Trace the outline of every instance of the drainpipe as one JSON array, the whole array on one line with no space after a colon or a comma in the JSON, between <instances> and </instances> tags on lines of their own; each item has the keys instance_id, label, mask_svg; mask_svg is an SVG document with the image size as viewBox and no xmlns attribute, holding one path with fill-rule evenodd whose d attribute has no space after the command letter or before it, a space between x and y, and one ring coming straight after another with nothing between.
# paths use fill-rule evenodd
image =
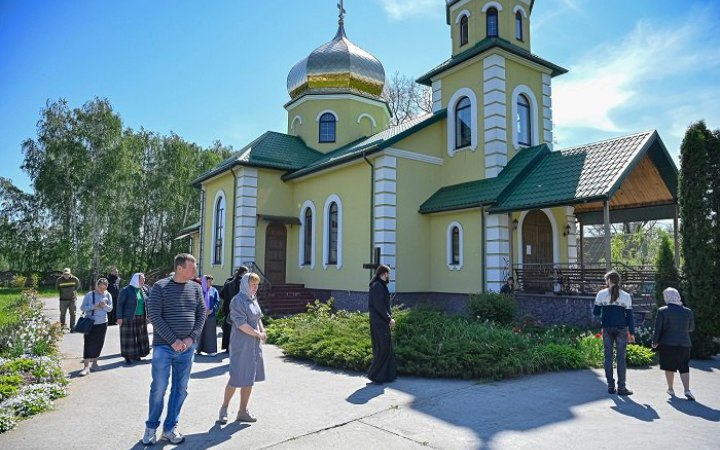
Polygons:
<instances>
[{"instance_id":1,"label":"drainpipe","mask_svg":"<svg viewBox=\"0 0 720 450\"><path fill-rule=\"evenodd\" d=\"M369 228L370 232L370 238L369 242L370 252L369 250L370 257L369 261L373 264L374 250L373 244L374 242L374 166L367 157L365 152L363 152L363 158L368 165L369 165L371 169L370 184L370 224ZM372 272L369 278L372 278ZM381 262L378 259L377 263Z\"/></svg>"},{"instance_id":2,"label":"drainpipe","mask_svg":"<svg viewBox=\"0 0 720 450\"><path fill-rule=\"evenodd\" d=\"M483 267L482 280L482 293L487 292L487 272L486 249L486 241L485 237L486 231L485 208L482 206L480 210L481 212L481 267Z\"/></svg>"},{"instance_id":3,"label":"drainpipe","mask_svg":"<svg viewBox=\"0 0 720 450\"><path fill-rule=\"evenodd\" d=\"M229 276L232 277L235 272L235 261L234 263L235 245L236 220L237 204L236 202L237 198L237 175L234 167L231 170L233 177L233 193L232 200L233 206L231 235L231 249L230 268L230 272Z\"/></svg>"}]
</instances>

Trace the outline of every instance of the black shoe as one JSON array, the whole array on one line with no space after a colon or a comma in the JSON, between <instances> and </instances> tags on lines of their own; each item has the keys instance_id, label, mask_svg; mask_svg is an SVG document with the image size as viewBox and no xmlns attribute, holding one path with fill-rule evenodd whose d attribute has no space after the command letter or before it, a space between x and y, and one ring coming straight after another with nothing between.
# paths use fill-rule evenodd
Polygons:
<instances>
[{"instance_id":1,"label":"black shoe","mask_svg":"<svg viewBox=\"0 0 720 450\"><path fill-rule=\"evenodd\" d=\"M623 396L628 396L633 395L633 391L630 390L625 387L622 387L617 389L617 394Z\"/></svg>"},{"instance_id":2,"label":"black shoe","mask_svg":"<svg viewBox=\"0 0 720 450\"><path fill-rule=\"evenodd\" d=\"M125 358L125 365L132 365L132 359L129 358Z\"/></svg>"},{"instance_id":3,"label":"black shoe","mask_svg":"<svg viewBox=\"0 0 720 450\"><path fill-rule=\"evenodd\" d=\"M608 393L611 394L616 394L616 392L617 392L615 387L608 387Z\"/></svg>"}]
</instances>

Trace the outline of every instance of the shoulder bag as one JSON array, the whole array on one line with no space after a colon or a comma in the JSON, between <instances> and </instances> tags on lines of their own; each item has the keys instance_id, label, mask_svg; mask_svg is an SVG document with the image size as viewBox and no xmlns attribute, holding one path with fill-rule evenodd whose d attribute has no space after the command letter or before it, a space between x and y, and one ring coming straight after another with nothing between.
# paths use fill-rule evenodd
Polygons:
<instances>
[{"instance_id":1,"label":"shoulder bag","mask_svg":"<svg viewBox=\"0 0 720 450\"><path fill-rule=\"evenodd\" d=\"M86 335L90 333L94 324L94 308L89 317L86 313L78 319L73 330L74 332L79 333L86 334ZM95 292L93 292L93 307L95 304Z\"/></svg>"}]
</instances>

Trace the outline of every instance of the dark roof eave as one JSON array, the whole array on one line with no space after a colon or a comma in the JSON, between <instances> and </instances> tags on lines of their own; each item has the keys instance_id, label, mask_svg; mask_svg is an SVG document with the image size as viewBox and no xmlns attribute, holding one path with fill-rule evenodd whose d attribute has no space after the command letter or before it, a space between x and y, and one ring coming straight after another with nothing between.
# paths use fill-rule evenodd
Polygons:
<instances>
[{"instance_id":1,"label":"dark roof eave","mask_svg":"<svg viewBox=\"0 0 720 450\"><path fill-rule=\"evenodd\" d=\"M470 209L479 208L492 204L495 201L489 201L485 202L474 202L470 204L455 206L436 208L424 210L423 211L422 206L418 211L418 213L423 214L431 214L445 212L466 210Z\"/></svg>"},{"instance_id":2,"label":"dark roof eave","mask_svg":"<svg viewBox=\"0 0 720 450\"><path fill-rule=\"evenodd\" d=\"M491 208L487 211L492 214L521 211L544 208L549 208L561 206L570 206L585 203L590 203L598 201L605 201L609 199L606 195L591 196L593 197L578 198L548 202L528 204L516 207L497 207Z\"/></svg>"},{"instance_id":3,"label":"dark roof eave","mask_svg":"<svg viewBox=\"0 0 720 450\"><path fill-rule=\"evenodd\" d=\"M551 76L554 77L568 72L568 70L543 59L528 52L500 38L486 38L471 48L453 57L449 60L426 73L417 79L416 82L430 87L432 83L431 78L440 73L444 72L493 48L497 47L547 68L551 70Z\"/></svg>"}]
</instances>

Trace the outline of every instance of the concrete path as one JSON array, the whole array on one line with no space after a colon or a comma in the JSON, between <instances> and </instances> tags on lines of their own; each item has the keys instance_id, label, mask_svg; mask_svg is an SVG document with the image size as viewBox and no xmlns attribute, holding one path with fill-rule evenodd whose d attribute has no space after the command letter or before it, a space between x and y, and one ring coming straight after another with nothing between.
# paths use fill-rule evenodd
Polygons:
<instances>
[{"instance_id":1,"label":"concrete path","mask_svg":"<svg viewBox=\"0 0 720 450\"><path fill-rule=\"evenodd\" d=\"M259 420L254 425L234 422L219 427L215 422L227 376L227 356L196 358L179 428L188 439L178 447L186 449L403 449L426 448L451 449L594 449L649 448L720 449L720 360L692 361L691 380L698 402L666 396L663 372L656 368L628 371L629 386L636 394L628 398L606 394L603 371L589 370L552 373L500 382L482 383L468 381L403 377L388 386L372 385L359 373L330 370L285 359L278 348L268 345L264 348L268 381L256 385L249 407ZM0 449L139 449L146 416L150 377L149 360L126 368L119 354L119 335L117 326L109 328L101 363L103 370L82 378L76 377L81 365L82 335L66 334L61 346L64 368L71 374L70 395L57 401L53 410L20 423L16 430L0 435ZM46 301L49 317L58 318L57 299ZM159 441L154 448L174 447L166 441ZM237 411L238 399L233 401L230 412L232 418Z\"/></svg>"}]
</instances>

